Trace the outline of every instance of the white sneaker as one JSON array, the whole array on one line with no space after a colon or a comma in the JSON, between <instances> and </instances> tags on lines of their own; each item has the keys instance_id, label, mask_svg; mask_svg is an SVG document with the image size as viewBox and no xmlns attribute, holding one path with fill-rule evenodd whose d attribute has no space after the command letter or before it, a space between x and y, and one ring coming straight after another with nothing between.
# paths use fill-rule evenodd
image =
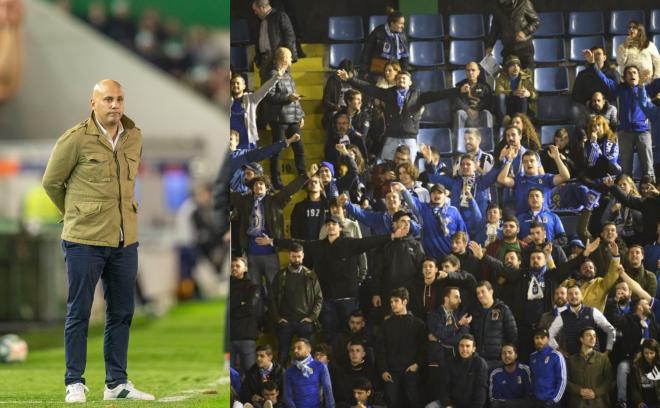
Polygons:
<instances>
[{"instance_id":1,"label":"white sneaker","mask_svg":"<svg viewBox=\"0 0 660 408\"><path fill-rule=\"evenodd\" d=\"M89 391L89 390L84 384L79 382L80 383L75 383L67 385L66 389L66 393L65 402L70 403L86 403L86 397L85 393Z\"/></svg>"},{"instance_id":2,"label":"white sneaker","mask_svg":"<svg viewBox=\"0 0 660 408\"><path fill-rule=\"evenodd\" d=\"M120 400L124 399L129 400L155 400L155 396L141 391L137 390L131 382L127 380L127 383L118 385L113 389L109 389L106 384L104 395L104 400Z\"/></svg>"}]
</instances>

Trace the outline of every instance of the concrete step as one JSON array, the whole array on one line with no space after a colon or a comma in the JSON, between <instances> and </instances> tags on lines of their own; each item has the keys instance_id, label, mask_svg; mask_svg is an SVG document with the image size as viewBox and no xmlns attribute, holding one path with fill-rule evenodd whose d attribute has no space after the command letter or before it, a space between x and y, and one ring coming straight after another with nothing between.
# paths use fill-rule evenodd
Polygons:
<instances>
[{"instance_id":1,"label":"concrete step","mask_svg":"<svg viewBox=\"0 0 660 408\"><path fill-rule=\"evenodd\" d=\"M309 57L307 58L299 59L293 66L293 70L301 72L304 71L327 71L322 57Z\"/></svg>"},{"instance_id":2,"label":"concrete step","mask_svg":"<svg viewBox=\"0 0 660 408\"><path fill-rule=\"evenodd\" d=\"M296 83L296 90L299 95L301 95L303 100L311 100L322 101L323 95L323 85L310 85L306 84L300 85Z\"/></svg>"},{"instance_id":3,"label":"concrete step","mask_svg":"<svg viewBox=\"0 0 660 408\"><path fill-rule=\"evenodd\" d=\"M306 112L305 119L305 128L308 129L321 129L323 128L322 123L322 119L323 115L319 113L315 113L307 114Z\"/></svg>"},{"instance_id":4,"label":"concrete step","mask_svg":"<svg viewBox=\"0 0 660 408\"><path fill-rule=\"evenodd\" d=\"M308 161L313 159L322 158L324 157L324 151L325 145L321 143L314 143L308 140L305 134L303 137L304 149L304 155L306 160ZM287 148L282 151L280 157L284 159L294 159L294 154L293 149Z\"/></svg>"},{"instance_id":5,"label":"concrete step","mask_svg":"<svg viewBox=\"0 0 660 408\"><path fill-rule=\"evenodd\" d=\"M330 73L318 71L294 71L292 74L293 79L298 87L305 85L324 86Z\"/></svg>"},{"instance_id":6,"label":"concrete step","mask_svg":"<svg viewBox=\"0 0 660 408\"><path fill-rule=\"evenodd\" d=\"M305 144L312 143L325 144L327 137L326 131L320 128L308 128L306 125L301 131L302 137ZM263 130L259 132L260 146L263 146L272 143L272 136L270 130Z\"/></svg>"},{"instance_id":7,"label":"concrete step","mask_svg":"<svg viewBox=\"0 0 660 408\"><path fill-rule=\"evenodd\" d=\"M312 43L308 44L302 44L302 48L306 55L306 57L323 57L327 51L328 48L327 45L318 43Z\"/></svg>"},{"instance_id":8,"label":"concrete step","mask_svg":"<svg viewBox=\"0 0 660 408\"><path fill-rule=\"evenodd\" d=\"M303 98L301 102L302 107L306 115L311 114L323 114L323 108L321 100L316 100L305 98Z\"/></svg>"}]
</instances>

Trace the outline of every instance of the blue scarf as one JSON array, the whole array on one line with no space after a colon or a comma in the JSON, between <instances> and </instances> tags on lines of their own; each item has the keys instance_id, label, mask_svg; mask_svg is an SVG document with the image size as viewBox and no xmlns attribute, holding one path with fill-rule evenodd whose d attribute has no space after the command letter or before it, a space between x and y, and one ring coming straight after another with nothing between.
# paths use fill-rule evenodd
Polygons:
<instances>
[{"instance_id":1,"label":"blue scarf","mask_svg":"<svg viewBox=\"0 0 660 408\"><path fill-rule=\"evenodd\" d=\"M400 38L400 33L395 33L391 32L388 24L387 23L383 25L387 36L387 40L384 44L381 56L386 59L394 59L399 60L402 58L408 58L409 55L407 50L406 45Z\"/></svg>"},{"instance_id":2,"label":"blue scarf","mask_svg":"<svg viewBox=\"0 0 660 408\"><path fill-rule=\"evenodd\" d=\"M402 110L404 105L406 96L408 92L408 90L404 89L397 89L397 105L400 111Z\"/></svg>"},{"instance_id":3,"label":"blue scarf","mask_svg":"<svg viewBox=\"0 0 660 408\"><path fill-rule=\"evenodd\" d=\"M439 230L442 232L443 236L449 235L448 224L448 220L446 216L446 209L448 208L448 204L446 203L442 206L436 206L432 207L433 213L436 218L438 222Z\"/></svg>"},{"instance_id":4,"label":"blue scarf","mask_svg":"<svg viewBox=\"0 0 660 408\"><path fill-rule=\"evenodd\" d=\"M254 204L252 213L250 217L250 221L248 229L248 236L258 236L262 235L265 231L265 216L264 212L263 199L265 196L260 198L255 196L254 199Z\"/></svg>"},{"instance_id":5,"label":"blue scarf","mask_svg":"<svg viewBox=\"0 0 660 408\"><path fill-rule=\"evenodd\" d=\"M299 369L304 377L308 378L313 374L313 370L309 365L313 360L311 354L301 361L295 360L293 362L297 369Z\"/></svg>"}]
</instances>

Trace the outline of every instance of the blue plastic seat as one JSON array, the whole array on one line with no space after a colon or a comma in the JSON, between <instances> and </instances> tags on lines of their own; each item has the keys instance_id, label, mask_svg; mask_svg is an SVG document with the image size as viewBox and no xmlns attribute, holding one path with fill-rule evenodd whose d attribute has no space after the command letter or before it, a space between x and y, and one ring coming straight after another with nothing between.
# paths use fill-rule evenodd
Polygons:
<instances>
[{"instance_id":1,"label":"blue plastic seat","mask_svg":"<svg viewBox=\"0 0 660 408\"><path fill-rule=\"evenodd\" d=\"M452 120L451 101L450 99L443 99L426 105L420 121L421 124L429 126L446 126L450 124Z\"/></svg>"},{"instance_id":2,"label":"blue plastic seat","mask_svg":"<svg viewBox=\"0 0 660 408\"><path fill-rule=\"evenodd\" d=\"M409 54L410 54L409 63L414 66L425 67L433 67L445 64L444 63L444 49L442 41L436 40L434 41L414 41L410 43L410 47Z\"/></svg>"},{"instance_id":3,"label":"blue plastic seat","mask_svg":"<svg viewBox=\"0 0 660 408\"><path fill-rule=\"evenodd\" d=\"M643 10L613 10L610 16L610 20L609 33L616 35L628 35L628 26L631 21L635 21L639 22L643 25L645 25L645 14Z\"/></svg>"},{"instance_id":4,"label":"blue plastic seat","mask_svg":"<svg viewBox=\"0 0 660 408\"><path fill-rule=\"evenodd\" d=\"M538 63L559 63L565 61L566 57L564 42L564 40L560 38L533 38L534 50L534 61Z\"/></svg>"},{"instance_id":5,"label":"blue plastic seat","mask_svg":"<svg viewBox=\"0 0 660 408\"><path fill-rule=\"evenodd\" d=\"M230 39L231 45L240 44L245 44L250 42L249 30L247 20L243 19L238 19L236 20L232 20L230 28Z\"/></svg>"},{"instance_id":6,"label":"blue plastic seat","mask_svg":"<svg viewBox=\"0 0 660 408\"><path fill-rule=\"evenodd\" d=\"M328 19L328 38L332 41L360 41L364 39L362 19L360 16L335 16Z\"/></svg>"},{"instance_id":7,"label":"blue plastic seat","mask_svg":"<svg viewBox=\"0 0 660 408\"><path fill-rule=\"evenodd\" d=\"M540 24L538 28L533 35L535 37L552 37L563 36L565 33L564 17L562 12L539 12L538 16L540 20Z\"/></svg>"},{"instance_id":8,"label":"blue plastic seat","mask_svg":"<svg viewBox=\"0 0 660 408\"><path fill-rule=\"evenodd\" d=\"M344 43L340 44L330 44L330 51L329 66L335 69L339 68L339 65L342 60L347 59L351 60L356 68L360 66L363 47L363 43Z\"/></svg>"},{"instance_id":9,"label":"blue plastic seat","mask_svg":"<svg viewBox=\"0 0 660 408\"><path fill-rule=\"evenodd\" d=\"M569 60L575 62L585 62L584 58L582 54L582 50L591 48L597 46L604 47L604 43L605 41L603 36L590 36L586 37L574 37L570 39L570 53Z\"/></svg>"},{"instance_id":10,"label":"blue plastic seat","mask_svg":"<svg viewBox=\"0 0 660 408\"><path fill-rule=\"evenodd\" d=\"M540 127L541 141L542 145L546 145L550 144L554 142L554 135L557 130L561 128L566 128L570 136L576 127L574 125L566 124L562 124L560 125L546 125Z\"/></svg>"},{"instance_id":11,"label":"blue plastic seat","mask_svg":"<svg viewBox=\"0 0 660 408\"><path fill-rule=\"evenodd\" d=\"M494 132L492 128L478 128L481 136L480 150L487 152L493 152L495 143L494 140ZM464 138L465 128L459 128L457 136L457 145L455 149L456 152L465 153L465 143Z\"/></svg>"},{"instance_id":12,"label":"blue plastic seat","mask_svg":"<svg viewBox=\"0 0 660 408\"><path fill-rule=\"evenodd\" d=\"M627 36L628 35L617 35L612 37L612 49L611 58L612 60L616 60L618 47L624 42Z\"/></svg>"},{"instance_id":13,"label":"blue plastic seat","mask_svg":"<svg viewBox=\"0 0 660 408\"><path fill-rule=\"evenodd\" d=\"M234 71L239 72L247 72L249 67L248 65L247 48L245 47L230 47L230 62L232 66Z\"/></svg>"},{"instance_id":14,"label":"blue plastic seat","mask_svg":"<svg viewBox=\"0 0 660 408\"><path fill-rule=\"evenodd\" d=\"M568 71L566 67L543 67L534 69L534 87L539 92L567 92L569 89Z\"/></svg>"},{"instance_id":15,"label":"blue plastic seat","mask_svg":"<svg viewBox=\"0 0 660 408\"><path fill-rule=\"evenodd\" d=\"M493 55L497 62L501 65L504 63L501 53L503 49L503 44L501 40L497 40L493 48Z\"/></svg>"},{"instance_id":16,"label":"blue plastic seat","mask_svg":"<svg viewBox=\"0 0 660 408\"><path fill-rule=\"evenodd\" d=\"M568 95L542 95L538 97L537 106L537 117L540 122L544 124L559 123L564 123L570 120L570 109L572 105L571 97Z\"/></svg>"},{"instance_id":17,"label":"blue plastic seat","mask_svg":"<svg viewBox=\"0 0 660 408\"><path fill-rule=\"evenodd\" d=\"M651 11L648 33L660 33L660 9L655 9Z\"/></svg>"},{"instance_id":18,"label":"blue plastic seat","mask_svg":"<svg viewBox=\"0 0 660 408\"><path fill-rule=\"evenodd\" d=\"M456 14L454 15L450 15L449 20L449 36L453 38L462 39L471 39L480 38L485 36L484 21L482 14Z\"/></svg>"},{"instance_id":19,"label":"blue plastic seat","mask_svg":"<svg viewBox=\"0 0 660 408\"><path fill-rule=\"evenodd\" d=\"M428 91L436 91L440 90L445 89L446 84L444 71L432 70L428 71L417 71L413 72L412 77L412 81L415 87L420 90L425 92Z\"/></svg>"},{"instance_id":20,"label":"blue plastic seat","mask_svg":"<svg viewBox=\"0 0 660 408\"><path fill-rule=\"evenodd\" d=\"M386 24L387 20L387 15L373 15L369 17L368 26L368 33L371 33L377 26L381 25Z\"/></svg>"},{"instance_id":21,"label":"blue plastic seat","mask_svg":"<svg viewBox=\"0 0 660 408\"><path fill-rule=\"evenodd\" d=\"M450 154L453 152L452 147L452 131L448 128L427 128L423 129L420 129L417 138L418 144L424 144L435 147L442 154Z\"/></svg>"},{"instance_id":22,"label":"blue plastic seat","mask_svg":"<svg viewBox=\"0 0 660 408\"><path fill-rule=\"evenodd\" d=\"M453 40L450 45L449 56L449 63L453 65L458 65L463 66L472 61L479 62L484 56L484 44L482 40Z\"/></svg>"},{"instance_id":23,"label":"blue plastic seat","mask_svg":"<svg viewBox=\"0 0 660 408\"><path fill-rule=\"evenodd\" d=\"M465 69L456 69L458 70L454 70L451 72L452 82L452 87L456 87L458 83L466 78L466 74Z\"/></svg>"},{"instance_id":24,"label":"blue plastic seat","mask_svg":"<svg viewBox=\"0 0 660 408\"><path fill-rule=\"evenodd\" d=\"M605 33L603 13L600 11L580 11L569 13L568 22L568 34L572 36L601 35Z\"/></svg>"},{"instance_id":25,"label":"blue plastic seat","mask_svg":"<svg viewBox=\"0 0 660 408\"><path fill-rule=\"evenodd\" d=\"M438 39L444 37L444 31L443 16L440 14L412 14L408 20L408 35L413 39Z\"/></svg>"},{"instance_id":26,"label":"blue plastic seat","mask_svg":"<svg viewBox=\"0 0 660 408\"><path fill-rule=\"evenodd\" d=\"M653 40L654 44L660 44L660 34L657 34L653 36Z\"/></svg>"}]
</instances>

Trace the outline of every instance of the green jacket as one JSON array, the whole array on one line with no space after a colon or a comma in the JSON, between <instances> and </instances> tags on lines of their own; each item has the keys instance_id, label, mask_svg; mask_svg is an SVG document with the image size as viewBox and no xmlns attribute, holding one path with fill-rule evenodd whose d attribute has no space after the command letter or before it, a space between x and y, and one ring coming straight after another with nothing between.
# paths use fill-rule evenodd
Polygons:
<instances>
[{"instance_id":1,"label":"green jacket","mask_svg":"<svg viewBox=\"0 0 660 408\"><path fill-rule=\"evenodd\" d=\"M122 230L125 246L137 242L137 219L138 205L134 198L134 190L142 149L142 136L140 130L129 117L123 116L121 120L124 130L114 152L110 143L97 127L93 114L88 119L65 132L57 141L49 159L41 184L50 198L63 215L64 228L61 236L64 240L89 245L118 247Z\"/></svg>"},{"instance_id":2,"label":"green jacket","mask_svg":"<svg viewBox=\"0 0 660 408\"><path fill-rule=\"evenodd\" d=\"M536 112L536 107L537 93L534 87L534 84L531 72L526 69L520 71L520 80L516 89L520 89L522 87L526 88L530 93L530 97L528 99L529 109ZM510 79L504 68L496 78L494 95L503 94L508 96L512 93L513 89L511 89Z\"/></svg>"},{"instance_id":3,"label":"green jacket","mask_svg":"<svg viewBox=\"0 0 660 408\"><path fill-rule=\"evenodd\" d=\"M573 408L589 407L592 408L606 408L610 407L609 393L614 383L614 378L610 361L606 354L594 351L586 358L579 352L573 355L568 360L568 381L567 385L569 404L567 405ZM589 388L593 390L595 394L595 399L588 401L584 399L580 396L580 389Z\"/></svg>"}]
</instances>

